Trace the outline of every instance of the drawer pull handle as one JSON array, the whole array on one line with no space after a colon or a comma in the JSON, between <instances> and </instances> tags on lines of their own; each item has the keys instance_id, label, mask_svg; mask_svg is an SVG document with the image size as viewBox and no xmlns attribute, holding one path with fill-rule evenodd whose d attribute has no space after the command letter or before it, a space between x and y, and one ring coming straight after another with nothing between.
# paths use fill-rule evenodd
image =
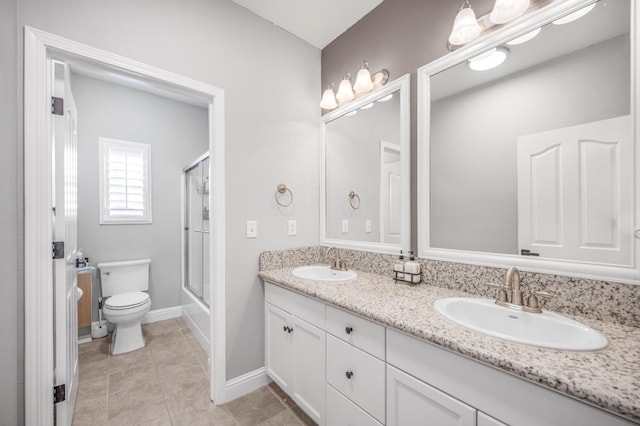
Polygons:
<instances>
[{"instance_id":1,"label":"drawer pull handle","mask_svg":"<svg viewBox=\"0 0 640 426\"><path fill-rule=\"evenodd\" d=\"M351 379L354 374L352 371L348 371L344 374L346 375L347 379Z\"/></svg>"},{"instance_id":2,"label":"drawer pull handle","mask_svg":"<svg viewBox=\"0 0 640 426\"><path fill-rule=\"evenodd\" d=\"M347 326L345 329L346 334L351 334L353 332L353 328L351 326Z\"/></svg>"}]
</instances>

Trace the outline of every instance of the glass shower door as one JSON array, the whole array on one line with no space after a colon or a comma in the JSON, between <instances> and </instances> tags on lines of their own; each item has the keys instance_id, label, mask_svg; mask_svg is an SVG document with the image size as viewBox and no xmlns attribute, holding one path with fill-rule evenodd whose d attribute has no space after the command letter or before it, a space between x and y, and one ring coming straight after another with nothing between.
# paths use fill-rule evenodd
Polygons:
<instances>
[{"instance_id":1,"label":"glass shower door","mask_svg":"<svg viewBox=\"0 0 640 426\"><path fill-rule=\"evenodd\" d=\"M209 205L209 159L207 153L184 169L186 186L185 191L185 271L184 284L187 289L204 302L208 307L209 303Z\"/></svg>"}]
</instances>

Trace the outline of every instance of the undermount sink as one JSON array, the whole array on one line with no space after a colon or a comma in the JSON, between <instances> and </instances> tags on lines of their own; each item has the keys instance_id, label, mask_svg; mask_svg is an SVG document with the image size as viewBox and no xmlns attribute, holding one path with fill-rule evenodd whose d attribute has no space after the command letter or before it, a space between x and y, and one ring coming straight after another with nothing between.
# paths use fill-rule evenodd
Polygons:
<instances>
[{"instance_id":1,"label":"undermount sink","mask_svg":"<svg viewBox=\"0 0 640 426\"><path fill-rule=\"evenodd\" d=\"M497 305L493 300L469 298L454 298L438 299L434 304L435 310L445 318L466 328L489 336L509 341L544 348L561 350L582 351L593 351L605 348L608 343L606 338L595 330L580 323L558 314L546 310L539 314L520 311Z\"/></svg>"},{"instance_id":2,"label":"undermount sink","mask_svg":"<svg viewBox=\"0 0 640 426\"><path fill-rule=\"evenodd\" d=\"M292 271L293 275L299 278L322 281L340 281L349 280L357 277L357 274L353 271L349 270L343 271L330 269L328 265L314 265L310 266L304 266L296 268Z\"/></svg>"}]
</instances>

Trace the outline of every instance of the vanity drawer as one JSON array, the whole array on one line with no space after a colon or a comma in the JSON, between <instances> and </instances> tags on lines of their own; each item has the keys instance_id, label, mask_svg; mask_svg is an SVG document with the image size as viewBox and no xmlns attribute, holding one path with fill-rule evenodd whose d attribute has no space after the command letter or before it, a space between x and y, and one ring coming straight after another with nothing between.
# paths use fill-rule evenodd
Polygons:
<instances>
[{"instance_id":1,"label":"vanity drawer","mask_svg":"<svg viewBox=\"0 0 640 426\"><path fill-rule=\"evenodd\" d=\"M319 328L324 330L325 326L325 304L311 298L280 287L269 282L265 282L265 301Z\"/></svg>"},{"instance_id":2,"label":"vanity drawer","mask_svg":"<svg viewBox=\"0 0 640 426\"><path fill-rule=\"evenodd\" d=\"M385 417L385 363L361 350L345 342L327 334L327 369L326 374L327 382L379 421L384 423Z\"/></svg>"},{"instance_id":3,"label":"vanity drawer","mask_svg":"<svg viewBox=\"0 0 640 426\"><path fill-rule=\"evenodd\" d=\"M326 331L331 334L373 355L382 360L385 360L385 327L355 315L327 305L326 310Z\"/></svg>"},{"instance_id":4,"label":"vanity drawer","mask_svg":"<svg viewBox=\"0 0 640 426\"><path fill-rule=\"evenodd\" d=\"M382 426L382 424L376 420L336 390L331 385L326 385L326 413L327 425L334 426Z\"/></svg>"}]
</instances>

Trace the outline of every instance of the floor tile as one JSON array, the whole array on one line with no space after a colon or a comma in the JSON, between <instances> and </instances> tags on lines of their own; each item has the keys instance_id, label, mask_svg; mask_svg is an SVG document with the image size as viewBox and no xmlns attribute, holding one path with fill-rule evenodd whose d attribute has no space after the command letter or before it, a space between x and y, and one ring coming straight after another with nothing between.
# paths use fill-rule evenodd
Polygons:
<instances>
[{"instance_id":1,"label":"floor tile","mask_svg":"<svg viewBox=\"0 0 640 426\"><path fill-rule=\"evenodd\" d=\"M150 349L147 347L134 351L109 357L109 364L108 368L110 373L146 366L152 363Z\"/></svg>"},{"instance_id":2,"label":"floor tile","mask_svg":"<svg viewBox=\"0 0 640 426\"><path fill-rule=\"evenodd\" d=\"M238 424L228 408L216 406L208 397L208 386L204 386L199 388L193 388L185 391L175 392L165 394L165 399L174 425L206 425L235 426Z\"/></svg>"},{"instance_id":3,"label":"floor tile","mask_svg":"<svg viewBox=\"0 0 640 426\"><path fill-rule=\"evenodd\" d=\"M127 391L109 394L108 398L107 411L109 421L116 417L134 410L139 410L149 405L155 405L160 403L164 404L164 395L157 381L151 381L149 382L139 383L137 387Z\"/></svg>"},{"instance_id":4,"label":"floor tile","mask_svg":"<svg viewBox=\"0 0 640 426\"><path fill-rule=\"evenodd\" d=\"M129 411L125 413L120 413L109 419L108 425L122 426L123 425L144 425L171 426L172 424L170 416L164 400L161 400L156 403L140 408Z\"/></svg>"},{"instance_id":5,"label":"floor tile","mask_svg":"<svg viewBox=\"0 0 640 426\"><path fill-rule=\"evenodd\" d=\"M76 426L103 425L107 423L107 397L105 396L91 399L79 396L76 401L74 412L72 425Z\"/></svg>"},{"instance_id":6,"label":"floor tile","mask_svg":"<svg viewBox=\"0 0 640 426\"><path fill-rule=\"evenodd\" d=\"M109 386L109 396L110 396L116 393L129 392L136 392L137 388L143 384L152 382L158 385L158 375L154 365L149 365L135 368L108 374Z\"/></svg>"},{"instance_id":7,"label":"floor tile","mask_svg":"<svg viewBox=\"0 0 640 426\"><path fill-rule=\"evenodd\" d=\"M296 406L295 402L274 382L271 382L268 386L268 387L287 407L291 407Z\"/></svg>"},{"instance_id":8,"label":"floor tile","mask_svg":"<svg viewBox=\"0 0 640 426\"><path fill-rule=\"evenodd\" d=\"M142 326L143 332L145 336L154 336L161 335L173 332L179 330L178 323L173 319L166 320L152 323L145 324Z\"/></svg>"},{"instance_id":9,"label":"floor tile","mask_svg":"<svg viewBox=\"0 0 640 426\"><path fill-rule=\"evenodd\" d=\"M259 426L304 426L304 423L289 409L283 411L271 418L259 424Z\"/></svg>"},{"instance_id":10,"label":"floor tile","mask_svg":"<svg viewBox=\"0 0 640 426\"><path fill-rule=\"evenodd\" d=\"M78 387L77 401L86 399L89 400L97 398L104 398L107 396L108 384L108 376L104 374L92 378L80 380Z\"/></svg>"},{"instance_id":11,"label":"floor tile","mask_svg":"<svg viewBox=\"0 0 640 426\"><path fill-rule=\"evenodd\" d=\"M224 405L234 416L240 426L253 426L258 425L262 422L271 418L282 411L286 410L286 406L265 386L255 391Z\"/></svg>"}]
</instances>

